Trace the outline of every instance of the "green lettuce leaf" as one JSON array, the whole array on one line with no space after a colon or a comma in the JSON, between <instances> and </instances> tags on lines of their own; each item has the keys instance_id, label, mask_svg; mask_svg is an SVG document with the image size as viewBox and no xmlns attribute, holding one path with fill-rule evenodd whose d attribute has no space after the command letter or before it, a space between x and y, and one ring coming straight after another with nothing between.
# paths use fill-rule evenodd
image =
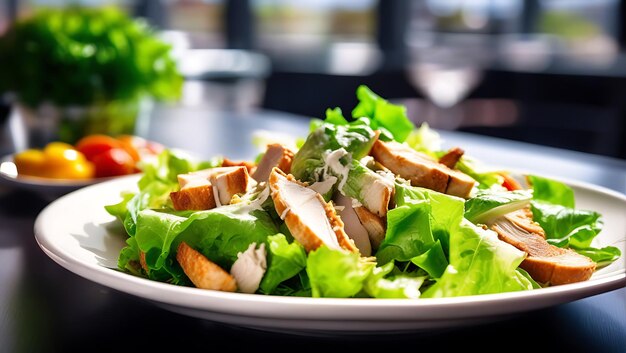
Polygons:
<instances>
[{"instance_id":1,"label":"green lettuce leaf","mask_svg":"<svg viewBox=\"0 0 626 353\"><path fill-rule=\"evenodd\" d=\"M362 85L357 88L357 97L359 101L358 105L353 109L352 114L353 118L367 117L372 120L372 127L374 130L383 128L390 132L395 140L399 142L404 142L415 127L413 123L407 118L405 106L397 105L391 103L377 95L366 86Z\"/></svg>"},{"instance_id":2,"label":"green lettuce leaf","mask_svg":"<svg viewBox=\"0 0 626 353\"><path fill-rule=\"evenodd\" d=\"M436 153L442 150L442 140L440 134L434 130L430 128L429 123L423 122L419 128L413 130L408 136L405 142L412 148L418 151L429 155L433 157L438 157Z\"/></svg>"},{"instance_id":3,"label":"green lettuce leaf","mask_svg":"<svg viewBox=\"0 0 626 353\"><path fill-rule=\"evenodd\" d=\"M528 175L528 179L533 191L533 199L539 201L543 201L550 204L559 205L569 208L575 208L575 199L574 192L570 187L563 183L550 179L533 175Z\"/></svg>"},{"instance_id":4,"label":"green lettuce leaf","mask_svg":"<svg viewBox=\"0 0 626 353\"><path fill-rule=\"evenodd\" d=\"M396 182L395 189L395 199L396 207L388 212L387 219L387 229L385 237L376 253L379 264L385 264L392 260L401 262L410 261L424 270L434 278L440 277L444 272L449 262L447 258L450 240L450 234L456 231L463 218L464 200L460 198L433 191Z\"/></svg>"},{"instance_id":5,"label":"green lettuce leaf","mask_svg":"<svg viewBox=\"0 0 626 353\"><path fill-rule=\"evenodd\" d=\"M597 262L599 267L604 266L614 261L621 256L621 252L618 248L610 246L599 249L591 246L593 241L602 230L604 223L602 215L594 211L575 209L575 203L574 192L569 186L556 180L530 175L528 178L533 189L533 199L531 206L534 221L540 224L546 234L546 240L553 245L560 247L568 247L588 257Z\"/></svg>"},{"instance_id":6,"label":"green lettuce leaf","mask_svg":"<svg viewBox=\"0 0 626 353\"><path fill-rule=\"evenodd\" d=\"M208 161L197 161L179 151L166 149L153 161L142 161L142 168L143 174L138 183L139 191L133 194L123 193L120 203L105 206L106 211L122 221L126 231L132 237L136 231L136 224L139 212L145 209L157 209L172 210L171 200L169 196L171 192L175 191L179 188L177 175L208 168L220 166L222 159L215 159Z\"/></svg>"},{"instance_id":7,"label":"green lettuce leaf","mask_svg":"<svg viewBox=\"0 0 626 353\"><path fill-rule=\"evenodd\" d=\"M574 248L575 251L592 259L592 261L596 262L598 268L606 266L612 263L616 260L621 256L621 252L618 248L611 246L601 248L587 247L582 249Z\"/></svg>"},{"instance_id":8,"label":"green lettuce leaf","mask_svg":"<svg viewBox=\"0 0 626 353\"><path fill-rule=\"evenodd\" d=\"M136 241L140 250L146 253L146 263L151 270L159 270L164 268L175 278L182 276L181 272L177 267L174 256L178 244L183 241L223 268L229 270L233 263L237 258L237 254L246 250L250 243L265 243L268 236L278 233L278 229L266 211L257 209L251 210L247 204L236 204L205 211L192 212L188 217L148 209L140 212L137 223Z\"/></svg>"},{"instance_id":9,"label":"green lettuce leaf","mask_svg":"<svg viewBox=\"0 0 626 353\"><path fill-rule=\"evenodd\" d=\"M134 275L141 276L145 275L141 267L139 255L140 251L138 246L134 237L130 237L126 239L127 246L122 249L118 257L118 268L128 272Z\"/></svg>"},{"instance_id":10,"label":"green lettuce leaf","mask_svg":"<svg viewBox=\"0 0 626 353\"><path fill-rule=\"evenodd\" d=\"M448 253L450 233L459 225L463 217L464 211L464 199L438 192L425 188L415 187L402 183L396 182L395 189L395 200L397 205L401 205L421 200L426 201L431 205L431 209L430 218L431 228L434 239L440 241L443 249L446 254Z\"/></svg>"},{"instance_id":11,"label":"green lettuce leaf","mask_svg":"<svg viewBox=\"0 0 626 353\"><path fill-rule=\"evenodd\" d=\"M417 201L403 204L389 211L387 215L387 228L385 237L375 255L379 264L385 264L393 260L404 262L424 253L430 249L435 244L435 240L431 231L430 220L431 205L425 201Z\"/></svg>"},{"instance_id":12,"label":"green lettuce leaf","mask_svg":"<svg viewBox=\"0 0 626 353\"><path fill-rule=\"evenodd\" d=\"M158 269L148 269L148 273L142 268L139 260L141 251L135 237L131 236L126 240L127 246L121 250L118 259L118 268L137 276L146 277L153 280L172 283L172 284L185 285L191 285L190 281L184 276L181 269L176 267L171 261L165 266ZM153 252L145 257L150 257L155 256Z\"/></svg>"},{"instance_id":13,"label":"green lettuce leaf","mask_svg":"<svg viewBox=\"0 0 626 353\"><path fill-rule=\"evenodd\" d=\"M298 242L289 243L284 235L280 233L267 238L268 250L267 260L268 264L266 272L260 284L260 292L267 294L273 294L277 287L283 282L295 276L306 267L307 257L305 250Z\"/></svg>"},{"instance_id":14,"label":"green lettuce leaf","mask_svg":"<svg viewBox=\"0 0 626 353\"><path fill-rule=\"evenodd\" d=\"M495 232L477 227L465 219L456 230L451 233L450 244L449 265L443 275L431 286L423 292L422 297L448 297L506 292L533 289L533 283L522 273L516 270L525 257L525 253L506 243L499 240Z\"/></svg>"},{"instance_id":15,"label":"green lettuce leaf","mask_svg":"<svg viewBox=\"0 0 626 353\"><path fill-rule=\"evenodd\" d=\"M376 298L407 298L414 299L419 298L421 294L420 289L427 276L413 276L398 274L400 275L390 276L389 275L395 267L392 261L380 267L375 267L365 281L363 290L370 296Z\"/></svg>"},{"instance_id":16,"label":"green lettuce leaf","mask_svg":"<svg viewBox=\"0 0 626 353\"><path fill-rule=\"evenodd\" d=\"M337 107L337 108L332 109L328 108L326 111L326 117L325 122L328 123L336 125L348 125L348 122L343 115L341 109Z\"/></svg>"},{"instance_id":17,"label":"green lettuce leaf","mask_svg":"<svg viewBox=\"0 0 626 353\"><path fill-rule=\"evenodd\" d=\"M448 264L441 242L438 239L429 249L421 254L410 259L412 263L418 266L429 274L432 278L438 278L442 276Z\"/></svg>"},{"instance_id":18,"label":"green lettuce leaf","mask_svg":"<svg viewBox=\"0 0 626 353\"><path fill-rule=\"evenodd\" d=\"M295 155L292 162L291 169L291 174L300 181L313 182L319 181L321 170L325 165L325 157L329 151L335 151L343 148L348 154L350 158L359 159L366 155L375 141L376 134L369 126L352 124L348 125L337 125L325 123L309 134L305 142ZM345 164L349 163L348 159Z\"/></svg>"},{"instance_id":19,"label":"green lettuce leaf","mask_svg":"<svg viewBox=\"0 0 626 353\"><path fill-rule=\"evenodd\" d=\"M375 265L375 263L367 261L356 253L331 249L326 246L322 246L317 249L309 253L306 270L310 283L313 297L325 297L344 298L356 296L363 288L365 279L368 277Z\"/></svg>"},{"instance_id":20,"label":"green lettuce leaf","mask_svg":"<svg viewBox=\"0 0 626 353\"><path fill-rule=\"evenodd\" d=\"M546 233L546 240L552 244L561 247L573 247L583 249L591 246L592 241L601 231L603 227L603 219L599 213L592 211L580 210L558 205L551 204L540 201L534 201L530 204L534 220L539 223Z\"/></svg>"},{"instance_id":21,"label":"green lettuce leaf","mask_svg":"<svg viewBox=\"0 0 626 353\"><path fill-rule=\"evenodd\" d=\"M105 210L111 215L117 218L120 222L124 222L125 219L128 212L128 203L135 195L135 193L129 192L122 192L121 195L122 199L119 203L115 204L107 205L105 206Z\"/></svg>"},{"instance_id":22,"label":"green lettuce leaf","mask_svg":"<svg viewBox=\"0 0 626 353\"><path fill-rule=\"evenodd\" d=\"M302 270L295 276L279 284L276 288L272 293L272 295L285 296L310 297L312 296L310 282L307 275L306 270Z\"/></svg>"},{"instance_id":23,"label":"green lettuce leaf","mask_svg":"<svg viewBox=\"0 0 626 353\"><path fill-rule=\"evenodd\" d=\"M465 210L464 217L475 224L487 224L490 220L525 207L529 205L532 198L532 191L528 190L502 191L488 189L486 190L480 190L476 195L465 202Z\"/></svg>"}]
</instances>

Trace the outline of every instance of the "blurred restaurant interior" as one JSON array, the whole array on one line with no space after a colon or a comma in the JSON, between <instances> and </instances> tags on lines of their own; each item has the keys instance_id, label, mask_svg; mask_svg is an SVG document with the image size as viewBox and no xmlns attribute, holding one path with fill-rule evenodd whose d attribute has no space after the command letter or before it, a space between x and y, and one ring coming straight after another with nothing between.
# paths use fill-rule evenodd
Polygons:
<instances>
[{"instance_id":1,"label":"blurred restaurant interior","mask_svg":"<svg viewBox=\"0 0 626 353\"><path fill-rule=\"evenodd\" d=\"M8 30L13 22L42 8L73 5L118 7L132 16L145 19L170 43L184 78L182 98L174 104L208 110L276 110L309 117L321 117L327 107L339 107L348 112L356 103L355 89L364 83L381 96L406 106L410 117L415 123L426 122L435 129L464 131L619 158L626 159L626 13L623 0L582 1L578 0L380 0L122 0L116 1L0 0L0 35ZM0 123L8 122L12 107L10 100L5 98L0 109ZM0 75L13 68L2 65Z\"/></svg>"}]
</instances>

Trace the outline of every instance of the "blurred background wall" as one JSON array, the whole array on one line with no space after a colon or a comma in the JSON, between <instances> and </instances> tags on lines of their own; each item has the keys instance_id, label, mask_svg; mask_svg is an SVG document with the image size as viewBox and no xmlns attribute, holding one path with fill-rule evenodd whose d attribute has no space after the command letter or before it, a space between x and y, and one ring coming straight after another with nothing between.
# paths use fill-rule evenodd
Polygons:
<instances>
[{"instance_id":1,"label":"blurred background wall","mask_svg":"<svg viewBox=\"0 0 626 353\"><path fill-rule=\"evenodd\" d=\"M624 55L626 40L626 16L624 1L614 0L583 1L579 0L343 0L122 0L116 1L0 0L0 34L17 18L28 15L40 7L79 4L90 6L115 5L153 25L174 45L187 80L181 104L202 109L274 109L315 117L323 116L326 107L339 107L348 112L356 103L355 90L358 85L366 84L381 96L406 105L415 123L428 122L433 128L467 131L626 159L626 61ZM11 109L4 105L0 112L5 115Z\"/></svg>"}]
</instances>

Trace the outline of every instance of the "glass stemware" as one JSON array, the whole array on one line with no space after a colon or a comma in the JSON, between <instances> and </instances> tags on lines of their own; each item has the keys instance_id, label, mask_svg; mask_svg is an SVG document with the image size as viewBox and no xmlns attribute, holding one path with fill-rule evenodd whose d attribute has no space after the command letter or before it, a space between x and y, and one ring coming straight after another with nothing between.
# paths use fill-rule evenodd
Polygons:
<instances>
[{"instance_id":1,"label":"glass stemware","mask_svg":"<svg viewBox=\"0 0 626 353\"><path fill-rule=\"evenodd\" d=\"M461 124L463 117L459 105L481 81L488 51L481 46L468 43L450 42L432 40L427 43L411 48L407 70L409 80L414 86L428 101L427 113L419 118L428 121L431 126L449 129L454 129Z\"/></svg>"}]
</instances>

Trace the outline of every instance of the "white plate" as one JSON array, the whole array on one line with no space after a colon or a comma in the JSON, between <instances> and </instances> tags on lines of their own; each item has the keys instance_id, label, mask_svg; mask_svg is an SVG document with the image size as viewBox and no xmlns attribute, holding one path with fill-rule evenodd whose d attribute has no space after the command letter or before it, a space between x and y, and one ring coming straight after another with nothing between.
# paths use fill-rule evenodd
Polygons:
<instances>
[{"instance_id":1,"label":"white plate","mask_svg":"<svg viewBox=\"0 0 626 353\"><path fill-rule=\"evenodd\" d=\"M103 206L118 202L120 191L136 189L137 176L129 176L87 187L64 196L47 206L38 217L35 224L36 239L43 251L63 267L94 282L146 299L170 310L192 316L231 324L268 330L295 332L344 334L351 333L376 333L429 330L461 326L503 318L514 314L576 300L623 287L626 283L625 263L621 259L595 273L589 281L529 291L438 299L345 299L284 297L222 292L177 286L136 277L116 270L117 257L124 244L125 236L120 224L104 210ZM605 225L596 246L616 245L626 255L626 196L606 189L587 184L567 182L575 189L578 208L594 210L604 214Z\"/></svg>"}]
</instances>

